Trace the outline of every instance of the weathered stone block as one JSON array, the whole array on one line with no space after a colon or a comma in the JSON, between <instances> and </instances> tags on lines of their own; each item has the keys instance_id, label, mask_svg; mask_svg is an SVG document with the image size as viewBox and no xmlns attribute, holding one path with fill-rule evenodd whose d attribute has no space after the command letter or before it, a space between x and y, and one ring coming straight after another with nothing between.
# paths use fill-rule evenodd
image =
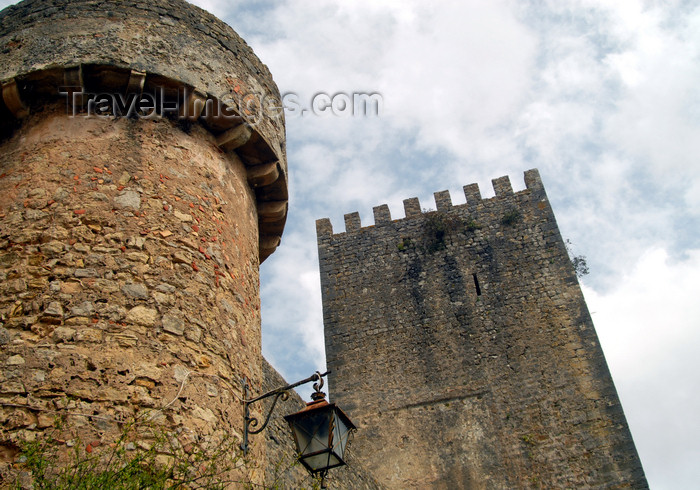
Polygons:
<instances>
[{"instance_id":1,"label":"weathered stone block","mask_svg":"<svg viewBox=\"0 0 700 490\"><path fill-rule=\"evenodd\" d=\"M53 333L53 337L55 341L69 342L75 339L76 334L76 330L72 328L59 326L55 328Z\"/></svg>"},{"instance_id":2,"label":"weathered stone block","mask_svg":"<svg viewBox=\"0 0 700 490\"><path fill-rule=\"evenodd\" d=\"M1 326L0 327L0 345L5 345L9 343L11 339L11 335L7 329Z\"/></svg>"},{"instance_id":3,"label":"weathered stone block","mask_svg":"<svg viewBox=\"0 0 700 490\"><path fill-rule=\"evenodd\" d=\"M140 305L133 308L127 313L126 320L128 322L146 326L154 326L158 317L158 313L156 309L151 308L144 306Z\"/></svg>"},{"instance_id":4,"label":"weathered stone block","mask_svg":"<svg viewBox=\"0 0 700 490\"><path fill-rule=\"evenodd\" d=\"M124 191L114 198L115 207L120 208L129 208L137 210L140 209L141 199L139 193L134 191Z\"/></svg>"},{"instance_id":5,"label":"weathered stone block","mask_svg":"<svg viewBox=\"0 0 700 490\"><path fill-rule=\"evenodd\" d=\"M163 315L162 322L163 330L176 335L184 335L185 324L183 319L175 315L171 314Z\"/></svg>"},{"instance_id":6,"label":"weathered stone block","mask_svg":"<svg viewBox=\"0 0 700 490\"><path fill-rule=\"evenodd\" d=\"M149 293L148 288L144 285L140 283L131 283L125 285L121 288L122 292L128 297L138 299L146 299L149 297Z\"/></svg>"},{"instance_id":7,"label":"weathered stone block","mask_svg":"<svg viewBox=\"0 0 700 490\"><path fill-rule=\"evenodd\" d=\"M20 355L11 355L4 363L8 366L21 366L25 364L25 359Z\"/></svg>"}]
</instances>

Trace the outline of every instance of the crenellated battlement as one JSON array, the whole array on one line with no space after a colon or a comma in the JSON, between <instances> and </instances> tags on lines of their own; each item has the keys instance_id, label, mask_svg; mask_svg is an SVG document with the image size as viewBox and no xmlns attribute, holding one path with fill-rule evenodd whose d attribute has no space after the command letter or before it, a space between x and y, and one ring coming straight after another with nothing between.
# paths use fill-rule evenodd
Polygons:
<instances>
[{"instance_id":1,"label":"crenellated battlement","mask_svg":"<svg viewBox=\"0 0 700 490\"><path fill-rule=\"evenodd\" d=\"M518 196L530 194L534 191L545 191L537 168L524 171L525 190L514 192L508 175L492 179L492 185L496 196L489 198L482 198L478 183L474 183L463 186L463 191L466 198L466 204L453 205L449 190L434 192L435 207L438 212L448 212L455 210L465 211L469 214L475 212L480 206L493 205L504 202L511 207ZM387 204L373 207L374 225L362 226L359 212L353 212L344 215L345 227L345 233L350 233L394 223L398 223L424 215L420 201L415 197L403 200L405 217L392 221L391 212ZM332 222L327 217L316 221L318 237L334 235Z\"/></svg>"}]
</instances>

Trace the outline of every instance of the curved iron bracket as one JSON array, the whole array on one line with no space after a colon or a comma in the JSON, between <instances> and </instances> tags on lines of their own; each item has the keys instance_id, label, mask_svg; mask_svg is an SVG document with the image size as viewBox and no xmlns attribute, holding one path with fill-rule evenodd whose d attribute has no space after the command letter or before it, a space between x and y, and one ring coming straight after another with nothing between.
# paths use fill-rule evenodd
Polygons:
<instances>
[{"instance_id":1,"label":"curved iron bracket","mask_svg":"<svg viewBox=\"0 0 700 490\"><path fill-rule=\"evenodd\" d=\"M277 402L281 397L282 401L288 400L289 394L287 391L275 393L273 402L269 409L268 413L264 422L262 426L258 429L253 430L258 424L257 418L253 417L247 417L246 421L247 425L247 429L248 434L257 434L261 432L265 429L268 424L273 411Z\"/></svg>"},{"instance_id":2,"label":"curved iron bracket","mask_svg":"<svg viewBox=\"0 0 700 490\"><path fill-rule=\"evenodd\" d=\"M248 450L248 438L249 434L257 434L263 431L267 426L277 402L281 398L283 402L289 398L289 391L296 387L309 382L315 381L313 386L317 393L324 384L323 377L330 373L328 370L323 374L317 371L313 375L305 379L289 385L270 391L252 399L248 399L249 393L248 382L247 378L243 378L244 402L244 432L241 447L245 455ZM258 418L250 416L250 406L251 404L274 395L274 399L271 405L264 422L260 428L256 428L259 423Z\"/></svg>"}]
</instances>

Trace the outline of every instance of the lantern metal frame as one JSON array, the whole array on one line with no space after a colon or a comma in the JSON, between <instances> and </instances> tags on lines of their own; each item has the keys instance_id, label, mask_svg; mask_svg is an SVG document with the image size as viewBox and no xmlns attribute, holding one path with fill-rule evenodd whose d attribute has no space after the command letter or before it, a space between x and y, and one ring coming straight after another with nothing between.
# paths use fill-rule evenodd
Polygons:
<instances>
[{"instance_id":1,"label":"lantern metal frame","mask_svg":"<svg viewBox=\"0 0 700 490\"><path fill-rule=\"evenodd\" d=\"M321 474L322 489L324 479L329 469L345 465L345 452L352 434L357 428L343 410L334 403L328 403L325 399L325 393L320 391L323 385L323 379L314 384L315 393L311 395L313 401L307 403L306 407L300 411L284 417L292 429L299 457L299 461L311 474ZM326 416L325 424L316 426L313 433L307 431L303 426L303 422L318 415ZM310 460L323 455L327 457L326 464L316 467L311 465ZM317 439L318 431L322 429L327 430L327 440ZM321 444L322 449L311 450L314 439ZM311 438L305 444L299 437L302 432ZM345 429L337 432L336 427L341 427ZM332 457L337 461L331 464ZM338 451L338 443L340 443L340 451ZM339 440L334 440L337 435Z\"/></svg>"}]
</instances>

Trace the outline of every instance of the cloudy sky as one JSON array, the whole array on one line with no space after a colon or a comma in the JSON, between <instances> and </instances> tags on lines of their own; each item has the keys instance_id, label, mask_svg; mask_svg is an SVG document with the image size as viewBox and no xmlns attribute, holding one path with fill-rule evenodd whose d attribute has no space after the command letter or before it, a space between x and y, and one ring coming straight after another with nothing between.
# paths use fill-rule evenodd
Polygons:
<instances>
[{"instance_id":1,"label":"cloudy sky","mask_svg":"<svg viewBox=\"0 0 700 490\"><path fill-rule=\"evenodd\" d=\"M330 216L336 232L344 230L343 214L359 210L364 225L373 224L372 206L388 203L395 219L403 216L402 199L419 196L423 208L435 207L432 192L449 189L456 204L466 201L460 187L476 181L485 196L493 195L490 179L508 174L516 190L524 188L523 170L539 168L563 235L574 243L574 253L586 255L591 272L581 282L650 484L659 490L700 487L700 137L700 6L698 2L617 0L527 1L492 0L451 2L385 1L368 0L339 2L312 0L244 2L196 1L226 21L242 35L271 70L282 92L293 93L307 105L315 93L378 92L384 100L379 117L347 117L286 114L291 195L289 220L281 248L262 265L264 354L292 382L324 367L321 299L315 240L315 219Z\"/></svg>"},{"instance_id":2,"label":"cloudy sky","mask_svg":"<svg viewBox=\"0 0 700 490\"><path fill-rule=\"evenodd\" d=\"M284 0L195 0L197 4L228 22L269 66L282 93L295 93L300 104L309 105L314 93L377 92L383 101L378 117L286 114L291 197L289 219L281 248L262 265L263 354L292 382L325 367L321 300L315 237L315 219L330 216L336 232L344 230L343 214L359 210L364 225L373 224L372 206L388 203L395 219L403 216L402 199L419 196L423 208L435 208L432 192L449 189L454 203L464 203L462 185L478 182L485 197L493 196L490 179L508 174L516 191L524 188L523 170L538 167L564 237L573 241L575 253L586 255L591 272L581 283L651 487L661 489L698 488L700 484L700 231L700 6L697 1L623 0L464 0L459 2Z\"/></svg>"}]
</instances>

